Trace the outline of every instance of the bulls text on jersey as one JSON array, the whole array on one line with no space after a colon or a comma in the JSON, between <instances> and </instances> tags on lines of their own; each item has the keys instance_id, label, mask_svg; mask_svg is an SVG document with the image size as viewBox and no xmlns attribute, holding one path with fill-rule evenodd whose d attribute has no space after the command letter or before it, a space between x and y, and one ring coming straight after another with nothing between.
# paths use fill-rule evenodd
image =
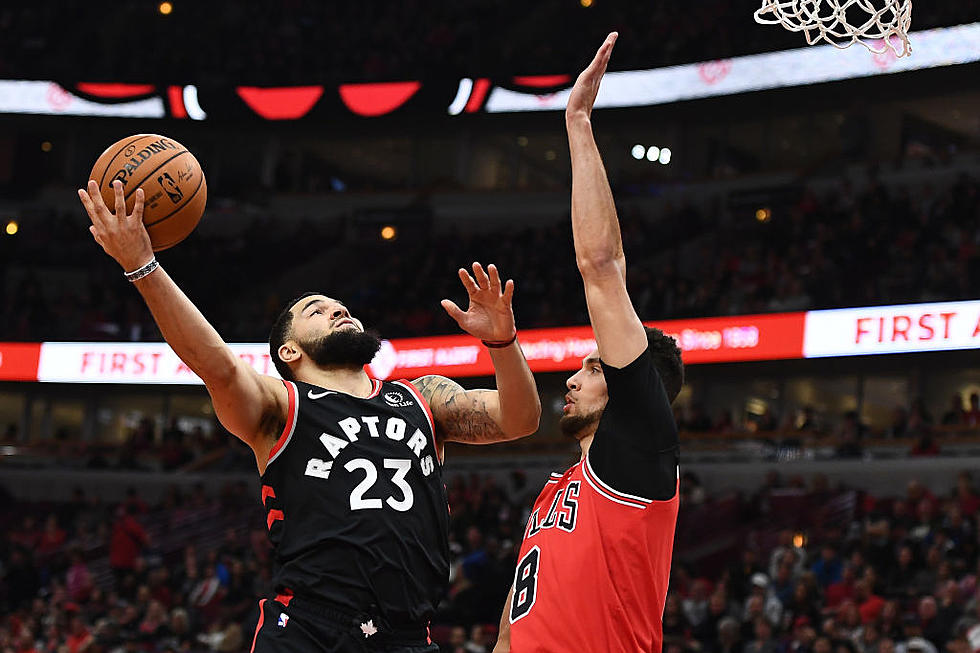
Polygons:
<instances>
[{"instance_id":1,"label":"bulls text on jersey","mask_svg":"<svg viewBox=\"0 0 980 653\"><path fill-rule=\"evenodd\" d=\"M572 481L564 488L558 490L543 521L540 520L539 509L534 510L529 519L525 534L525 539L532 537L543 530L556 527L571 534L574 530L578 514L578 500L580 489L580 481Z\"/></svg>"}]
</instances>

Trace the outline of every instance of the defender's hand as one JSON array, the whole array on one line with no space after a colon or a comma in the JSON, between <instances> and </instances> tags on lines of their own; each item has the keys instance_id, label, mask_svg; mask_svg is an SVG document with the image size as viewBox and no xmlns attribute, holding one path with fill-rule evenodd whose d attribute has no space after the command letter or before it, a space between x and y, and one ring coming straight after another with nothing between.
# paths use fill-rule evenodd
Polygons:
<instances>
[{"instance_id":1,"label":"defender's hand","mask_svg":"<svg viewBox=\"0 0 980 653\"><path fill-rule=\"evenodd\" d=\"M605 72L615 43L618 37L618 32L611 32L600 47L591 63L578 77L571 91L566 109L566 120L578 117L590 118L601 80Z\"/></svg>"},{"instance_id":2,"label":"defender's hand","mask_svg":"<svg viewBox=\"0 0 980 653\"><path fill-rule=\"evenodd\" d=\"M478 261L472 265L474 275L472 278L464 268L459 269L459 277L469 296L469 306L465 312L451 300L443 299L440 304L464 331L482 340L494 342L503 342L511 339L515 332L515 320L512 307L514 288L514 280L509 280L502 286L498 270L494 264L488 265L486 273Z\"/></svg>"},{"instance_id":3,"label":"defender's hand","mask_svg":"<svg viewBox=\"0 0 980 653\"><path fill-rule=\"evenodd\" d=\"M142 220L144 204L144 193L142 188L135 190L135 204L132 214L127 215L125 198L122 182L118 180L112 182L115 198L115 213L111 212L104 202L97 183L91 179L88 183L88 190L78 189L78 195L92 223L89 229L97 243L127 271L132 271L149 262L154 256L150 239Z\"/></svg>"}]
</instances>

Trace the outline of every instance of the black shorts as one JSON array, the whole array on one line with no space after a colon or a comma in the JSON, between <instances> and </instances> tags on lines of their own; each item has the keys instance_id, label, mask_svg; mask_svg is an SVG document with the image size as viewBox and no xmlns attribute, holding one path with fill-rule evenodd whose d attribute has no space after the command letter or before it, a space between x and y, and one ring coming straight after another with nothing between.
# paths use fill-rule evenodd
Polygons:
<instances>
[{"instance_id":1,"label":"black shorts","mask_svg":"<svg viewBox=\"0 0 980 653\"><path fill-rule=\"evenodd\" d=\"M365 614L359 615L341 608L289 597L287 606L275 598L263 599L259 602L259 615L250 653L438 653L439 647L429 641L424 627L400 631L380 626Z\"/></svg>"}]
</instances>

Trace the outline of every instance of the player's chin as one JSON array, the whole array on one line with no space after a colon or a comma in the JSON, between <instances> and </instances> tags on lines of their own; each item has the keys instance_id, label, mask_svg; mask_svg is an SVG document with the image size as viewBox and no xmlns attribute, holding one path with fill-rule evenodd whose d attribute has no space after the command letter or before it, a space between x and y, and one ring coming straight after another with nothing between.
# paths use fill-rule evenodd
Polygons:
<instances>
[{"instance_id":1,"label":"player's chin","mask_svg":"<svg viewBox=\"0 0 980 653\"><path fill-rule=\"evenodd\" d=\"M568 412L559 419L559 428L564 436L579 440L589 434L590 428L598 419L598 415L582 415L574 413L575 407L573 406Z\"/></svg>"}]
</instances>

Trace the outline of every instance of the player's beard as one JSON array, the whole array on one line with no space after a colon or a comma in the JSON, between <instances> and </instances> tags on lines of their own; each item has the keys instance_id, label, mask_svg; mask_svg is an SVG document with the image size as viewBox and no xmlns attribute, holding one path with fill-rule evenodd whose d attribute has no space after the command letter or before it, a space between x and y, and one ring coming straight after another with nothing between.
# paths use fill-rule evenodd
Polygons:
<instances>
[{"instance_id":1,"label":"player's beard","mask_svg":"<svg viewBox=\"0 0 980 653\"><path fill-rule=\"evenodd\" d=\"M302 344L303 350L317 366L325 368L355 368L362 367L371 362L381 346L381 337L375 330L360 331L348 328L336 331Z\"/></svg>"},{"instance_id":2,"label":"player's beard","mask_svg":"<svg viewBox=\"0 0 980 653\"><path fill-rule=\"evenodd\" d=\"M562 432L565 436L574 438L578 440L594 432L602 413L601 408L591 413L580 415L565 415L560 418L559 425Z\"/></svg>"}]
</instances>

